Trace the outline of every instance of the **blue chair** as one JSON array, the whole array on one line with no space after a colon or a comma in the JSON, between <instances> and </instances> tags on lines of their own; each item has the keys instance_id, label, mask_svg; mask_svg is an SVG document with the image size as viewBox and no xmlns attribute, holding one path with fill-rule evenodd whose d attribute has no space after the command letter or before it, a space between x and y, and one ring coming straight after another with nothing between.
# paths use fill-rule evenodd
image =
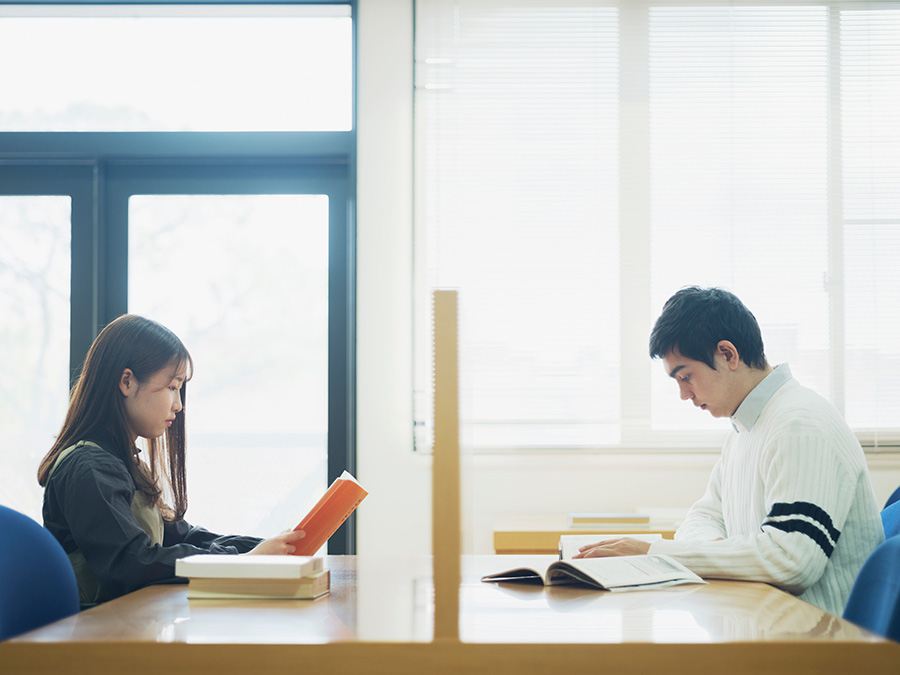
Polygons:
<instances>
[{"instance_id":1,"label":"blue chair","mask_svg":"<svg viewBox=\"0 0 900 675\"><path fill-rule=\"evenodd\" d=\"M900 501L892 503L881 511L881 517L886 538L900 534Z\"/></svg>"},{"instance_id":2,"label":"blue chair","mask_svg":"<svg viewBox=\"0 0 900 675\"><path fill-rule=\"evenodd\" d=\"M73 569L63 548L50 532L29 517L0 505L0 640L4 640L79 612L79 593Z\"/></svg>"},{"instance_id":3,"label":"blue chair","mask_svg":"<svg viewBox=\"0 0 900 675\"><path fill-rule=\"evenodd\" d=\"M854 584L843 617L873 632L896 641L900 641L900 537L895 536L887 539L873 551L861 569Z\"/></svg>"},{"instance_id":4,"label":"blue chair","mask_svg":"<svg viewBox=\"0 0 900 675\"><path fill-rule=\"evenodd\" d=\"M900 501L900 487L899 487L890 495L885 504L885 508L886 508L896 502Z\"/></svg>"}]
</instances>

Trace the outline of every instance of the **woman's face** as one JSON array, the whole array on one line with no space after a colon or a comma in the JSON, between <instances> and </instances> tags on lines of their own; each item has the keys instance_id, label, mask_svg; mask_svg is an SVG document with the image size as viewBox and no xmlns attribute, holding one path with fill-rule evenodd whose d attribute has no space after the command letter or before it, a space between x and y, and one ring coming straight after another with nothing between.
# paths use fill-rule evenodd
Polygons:
<instances>
[{"instance_id":1,"label":"woman's face","mask_svg":"<svg viewBox=\"0 0 900 675\"><path fill-rule=\"evenodd\" d=\"M129 428L134 439L140 437L151 439L162 436L175 420L176 414L182 410L181 391L186 375L186 365L182 363L175 369L168 367L139 382L130 369L124 369L119 384L120 390L125 398L125 412Z\"/></svg>"}]
</instances>

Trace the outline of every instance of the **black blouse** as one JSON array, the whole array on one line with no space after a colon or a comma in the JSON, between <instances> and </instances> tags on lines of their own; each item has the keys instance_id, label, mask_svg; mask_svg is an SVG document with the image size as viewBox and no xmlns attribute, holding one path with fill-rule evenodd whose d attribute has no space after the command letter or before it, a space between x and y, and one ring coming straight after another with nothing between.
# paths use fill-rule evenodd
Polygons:
<instances>
[{"instance_id":1,"label":"black blouse","mask_svg":"<svg viewBox=\"0 0 900 675\"><path fill-rule=\"evenodd\" d=\"M70 453L54 470L45 488L43 506L44 526L60 541L67 554L79 550L107 597L116 597L150 584L175 580L175 561L179 558L201 553L234 554L247 552L256 546L262 539L246 536L221 536L191 525L187 521L164 522L163 545L153 545L150 538L139 525L131 509L131 504L136 488L130 472L122 460L105 449L86 445ZM99 445L109 447L109 440L90 439Z\"/></svg>"}]
</instances>

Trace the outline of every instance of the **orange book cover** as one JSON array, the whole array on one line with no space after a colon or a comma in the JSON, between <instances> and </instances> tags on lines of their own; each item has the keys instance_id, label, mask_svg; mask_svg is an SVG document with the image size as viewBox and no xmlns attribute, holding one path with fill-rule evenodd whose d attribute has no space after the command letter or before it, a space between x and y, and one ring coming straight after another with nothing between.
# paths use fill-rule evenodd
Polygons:
<instances>
[{"instance_id":1,"label":"orange book cover","mask_svg":"<svg viewBox=\"0 0 900 675\"><path fill-rule=\"evenodd\" d=\"M293 555L308 556L314 555L336 531L368 494L350 473L344 471L340 477L335 480L318 502L293 530L304 530L306 534L304 538L295 543L296 549Z\"/></svg>"}]
</instances>

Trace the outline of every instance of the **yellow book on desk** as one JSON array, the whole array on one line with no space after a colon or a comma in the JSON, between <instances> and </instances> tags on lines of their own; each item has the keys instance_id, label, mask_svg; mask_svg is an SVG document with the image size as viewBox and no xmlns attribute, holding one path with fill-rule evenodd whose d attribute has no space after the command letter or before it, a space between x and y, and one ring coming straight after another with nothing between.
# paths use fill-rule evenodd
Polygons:
<instances>
[{"instance_id":1,"label":"yellow book on desk","mask_svg":"<svg viewBox=\"0 0 900 675\"><path fill-rule=\"evenodd\" d=\"M650 515L638 513L591 512L574 512L568 514L568 527L594 527L606 525L647 525L650 521Z\"/></svg>"},{"instance_id":2,"label":"yellow book on desk","mask_svg":"<svg viewBox=\"0 0 900 675\"><path fill-rule=\"evenodd\" d=\"M199 578L191 579L188 588L188 599L313 599L329 593L330 587L330 570L321 570L315 574L297 579L219 579Z\"/></svg>"},{"instance_id":3,"label":"yellow book on desk","mask_svg":"<svg viewBox=\"0 0 900 675\"><path fill-rule=\"evenodd\" d=\"M330 574L324 567L322 557L306 557L291 555L223 555L201 554L176 560L176 576L189 579L188 598L258 599L263 598L315 598L329 591L330 585Z\"/></svg>"}]
</instances>

